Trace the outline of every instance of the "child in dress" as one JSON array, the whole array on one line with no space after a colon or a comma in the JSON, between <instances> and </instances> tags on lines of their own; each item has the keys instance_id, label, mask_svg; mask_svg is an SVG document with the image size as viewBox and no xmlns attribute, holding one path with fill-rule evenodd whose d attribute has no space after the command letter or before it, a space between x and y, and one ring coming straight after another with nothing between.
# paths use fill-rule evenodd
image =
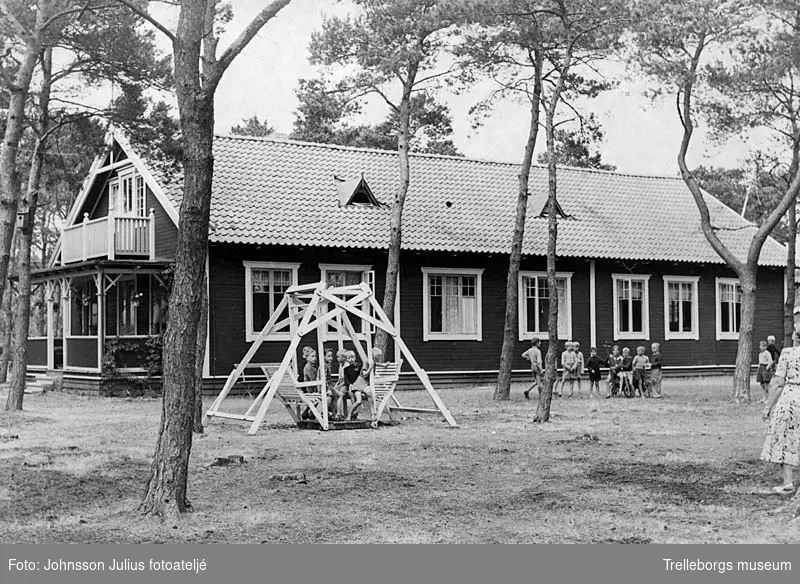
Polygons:
<instances>
[{"instance_id":1,"label":"child in dress","mask_svg":"<svg viewBox=\"0 0 800 584\"><path fill-rule=\"evenodd\" d=\"M590 356L586 363L587 371L588 369L590 388L590 399L594 395L593 393L596 389L598 399L600 396L599 386L601 377L600 367L601 369L602 362L597 355L597 349L594 347L590 347Z\"/></svg>"},{"instance_id":2,"label":"child in dress","mask_svg":"<svg viewBox=\"0 0 800 584\"><path fill-rule=\"evenodd\" d=\"M765 341L760 341L759 346L757 381L761 386L764 393L764 398L758 403L766 403L769 398L769 384L772 378L774 367L774 363L771 352L768 349L768 343Z\"/></svg>"},{"instance_id":3,"label":"child in dress","mask_svg":"<svg viewBox=\"0 0 800 584\"><path fill-rule=\"evenodd\" d=\"M639 393L640 398L644 398L646 393L649 398L651 393L647 389L647 381L646 377L648 368L650 364L649 358L645 354L645 347L640 345L637 349L637 353L632 362L633 372L633 385Z\"/></svg>"},{"instance_id":4,"label":"child in dress","mask_svg":"<svg viewBox=\"0 0 800 584\"><path fill-rule=\"evenodd\" d=\"M372 401L372 392L370 388L369 381L370 375L373 365L369 360L360 369L359 374L350 385L350 391L353 401L349 416L350 421L358 419L358 412L365 398ZM378 359L382 359L382 352L378 349L374 349L372 358L374 363ZM355 354L353 354L353 363L355 360ZM351 358L348 354L348 362Z\"/></svg>"},{"instance_id":5,"label":"child in dress","mask_svg":"<svg viewBox=\"0 0 800 584\"><path fill-rule=\"evenodd\" d=\"M562 353L561 362L563 368L561 388L560 387L559 398L563 395L564 386L568 383L569 385L569 393L567 397L573 396L574 382L578 374L578 364L579 366L577 355L574 350L574 344L572 341L565 343L566 350Z\"/></svg>"},{"instance_id":6,"label":"child in dress","mask_svg":"<svg viewBox=\"0 0 800 584\"><path fill-rule=\"evenodd\" d=\"M608 367L609 371L607 379L607 399L617 395L619 388L619 369L622 359L620 354L618 345L614 345L608 358L606 363Z\"/></svg>"},{"instance_id":7,"label":"child in dress","mask_svg":"<svg viewBox=\"0 0 800 584\"><path fill-rule=\"evenodd\" d=\"M303 352L306 362L306 363L303 369L303 382L314 382L318 380L318 359L317 352L309 347L305 347ZM309 408L307 406L300 417L305 420L313 417ZM313 387L307 386L302 388L303 393L309 393L314 391ZM304 350L306 349L311 349L308 351Z\"/></svg>"},{"instance_id":8,"label":"child in dress","mask_svg":"<svg viewBox=\"0 0 800 584\"><path fill-rule=\"evenodd\" d=\"M651 390L654 394L654 397L658 399L662 398L661 388L662 376L662 368L663 360L660 351L660 343L652 343L651 347L652 355L650 360L651 364L650 376Z\"/></svg>"},{"instance_id":9,"label":"child in dress","mask_svg":"<svg viewBox=\"0 0 800 584\"><path fill-rule=\"evenodd\" d=\"M577 369L577 378L576 376L578 396L582 398L581 389L581 380L585 367L585 362L583 353L580 350L580 346L579 342L573 342L573 346L576 356L578 362ZM591 388L590 390L590 396L591 394Z\"/></svg>"},{"instance_id":10,"label":"child in dress","mask_svg":"<svg viewBox=\"0 0 800 584\"><path fill-rule=\"evenodd\" d=\"M619 369L619 373L622 392L627 397L634 397L632 382L633 359L631 355L628 347L623 347L622 352L622 357Z\"/></svg>"}]
</instances>

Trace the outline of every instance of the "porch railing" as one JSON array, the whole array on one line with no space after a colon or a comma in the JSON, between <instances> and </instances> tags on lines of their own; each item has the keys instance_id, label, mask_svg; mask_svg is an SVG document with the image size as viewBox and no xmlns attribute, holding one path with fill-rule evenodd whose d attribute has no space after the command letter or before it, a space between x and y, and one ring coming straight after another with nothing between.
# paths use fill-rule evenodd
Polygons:
<instances>
[{"instance_id":1,"label":"porch railing","mask_svg":"<svg viewBox=\"0 0 800 584\"><path fill-rule=\"evenodd\" d=\"M132 216L111 216L90 220L86 213L82 222L63 229L62 238L61 263L64 264L102 257L114 260L118 255L127 257L132 256L155 259L155 227L154 210L151 209L149 215L144 217Z\"/></svg>"}]
</instances>

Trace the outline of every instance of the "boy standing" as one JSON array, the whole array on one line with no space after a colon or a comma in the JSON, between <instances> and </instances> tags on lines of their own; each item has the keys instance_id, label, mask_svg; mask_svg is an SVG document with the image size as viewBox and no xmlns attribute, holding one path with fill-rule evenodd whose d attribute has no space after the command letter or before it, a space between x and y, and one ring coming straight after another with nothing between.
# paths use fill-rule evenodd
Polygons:
<instances>
[{"instance_id":1,"label":"boy standing","mask_svg":"<svg viewBox=\"0 0 800 584\"><path fill-rule=\"evenodd\" d=\"M621 388L625 397L634 397L632 382L633 359L630 353L630 349L627 347L623 347L622 352L622 357L619 369L620 373Z\"/></svg>"},{"instance_id":2,"label":"boy standing","mask_svg":"<svg viewBox=\"0 0 800 584\"><path fill-rule=\"evenodd\" d=\"M649 359L645 354L645 347L640 345L637 349L637 353L633 360L633 382L634 386L638 391L640 398L645 398L646 382L646 371L650 363ZM650 391L647 389L647 397L650 397Z\"/></svg>"},{"instance_id":3,"label":"boy standing","mask_svg":"<svg viewBox=\"0 0 800 584\"><path fill-rule=\"evenodd\" d=\"M541 388L543 384L542 367L542 359L540 347L540 341L537 337L531 340L531 347L522 354L523 358L529 361L531 365L532 383L528 389L524 391L524 395L525 399L530 399L529 396L530 391L535 387L537 388L537 392L541 393Z\"/></svg>"},{"instance_id":4,"label":"boy standing","mask_svg":"<svg viewBox=\"0 0 800 584\"><path fill-rule=\"evenodd\" d=\"M650 374L651 384L651 388L655 395L654 397L658 399L662 398L661 388L662 376L662 356L660 352L660 343L652 343L651 347L652 355L650 363L651 363L651 370Z\"/></svg>"},{"instance_id":5,"label":"boy standing","mask_svg":"<svg viewBox=\"0 0 800 584\"><path fill-rule=\"evenodd\" d=\"M601 360L597 355L597 349L594 347L590 347L590 356L586 363L587 371L588 369L590 388L590 398L593 397L594 390L596 389L598 399L600 396L599 385L601 377L600 368L602 364Z\"/></svg>"},{"instance_id":6,"label":"boy standing","mask_svg":"<svg viewBox=\"0 0 800 584\"><path fill-rule=\"evenodd\" d=\"M607 359L607 364L609 371L607 381L607 399L617 395L618 391L619 369L621 362L621 358L618 345L614 345L610 354Z\"/></svg>"}]
</instances>

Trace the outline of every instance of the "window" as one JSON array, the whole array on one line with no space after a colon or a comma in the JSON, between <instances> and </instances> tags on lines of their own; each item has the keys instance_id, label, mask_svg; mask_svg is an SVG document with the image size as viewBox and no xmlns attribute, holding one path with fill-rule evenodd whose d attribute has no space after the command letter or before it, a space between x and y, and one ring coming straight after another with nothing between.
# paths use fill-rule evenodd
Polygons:
<instances>
[{"instance_id":1,"label":"window","mask_svg":"<svg viewBox=\"0 0 800 584\"><path fill-rule=\"evenodd\" d=\"M432 268L423 268L423 340L482 340L481 281L483 270Z\"/></svg>"},{"instance_id":2,"label":"window","mask_svg":"<svg viewBox=\"0 0 800 584\"><path fill-rule=\"evenodd\" d=\"M648 298L649 288L648 283L650 275L625 275L613 274L614 318L614 339L649 339L649 313Z\"/></svg>"},{"instance_id":3,"label":"window","mask_svg":"<svg viewBox=\"0 0 800 584\"><path fill-rule=\"evenodd\" d=\"M549 293L546 272L520 272L519 308L519 332L520 340L536 338L544 339L548 338L548 328L549 306L551 297ZM558 338L563 339L568 339L572 337L571 308L571 273L557 273L558 309Z\"/></svg>"},{"instance_id":4,"label":"window","mask_svg":"<svg viewBox=\"0 0 800 584\"><path fill-rule=\"evenodd\" d=\"M70 336L93 336L97 335L98 330L98 309L97 290L93 279L72 287L71 292Z\"/></svg>"},{"instance_id":5,"label":"window","mask_svg":"<svg viewBox=\"0 0 800 584\"><path fill-rule=\"evenodd\" d=\"M146 216L146 188L144 178L131 169L122 172L114 179L109 182L109 209L118 209L118 214L130 216L137 216L142 217Z\"/></svg>"},{"instance_id":6,"label":"window","mask_svg":"<svg viewBox=\"0 0 800 584\"><path fill-rule=\"evenodd\" d=\"M740 326L741 316L741 290L738 279L724 278L716 278L716 308L717 340L737 340Z\"/></svg>"},{"instance_id":7,"label":"window","mask_svg":"<svg viewBox=\"0 0 800 584\"><path fill-rule=\"evenodd\" d=\"M269 320L289 287L297 283L297 271L300 264L290 264L263 262L244 262L245 272L245 306L246 340L249 342L254 340ZM286 329L270 336L275 339L288 339L290 332ZM289 316L287 308L279 317L279 321Z\"/></svg>"},{"instance_id":8,"label":"window","mask_svg":"<svg viewBox=\"0 0 800 584\"><path fill-rule=\"evenodd\" d=\"M374 273L371 265L333 264L319 264L322 279L327 285L336 287L343 286L357 285L363 282L368 284L374 293ZM349 320L359 335L372 328L362 320L350 316ZM326 338L337 335L337 330L335 324L327 324ZM364 302L358 307L362 310L371 315L368 303ZM342 335L346 338L348 338L342 330Z\"/></svg>"},{"instance_id":9,"label":"window","mask_svg":"<svg viewBox=\"0 0 800 584\"><path fill-rule=\"evenodd\" d=\"M665 320L665 339L688 339L699 340L698 277L664 276Z\"/></svg>"}]
</instances>

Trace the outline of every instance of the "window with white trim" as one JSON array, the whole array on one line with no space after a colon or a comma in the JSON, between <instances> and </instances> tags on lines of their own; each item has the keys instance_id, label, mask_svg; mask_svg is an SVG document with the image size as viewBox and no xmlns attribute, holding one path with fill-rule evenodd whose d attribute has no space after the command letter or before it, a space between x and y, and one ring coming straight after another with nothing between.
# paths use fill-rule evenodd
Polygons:
<instances>
[{"instance_id":1,"label":"window with white trim","mask_svg":"<svg viewBox=\"0 0 800 584\"><path fill-rule=\"evenodd\" d=\"M245 261L245 311L246 341L253 341L267 323L280 303L289 287L297 284L297 272L299 264L293 263L255 262ZM290 335L288 328L281 332L272 334L267 340L279 340L288 339ZM278 318L278 322L288 317L288 309L284 309Z\"/></svg>"},{"instance_id":2,"label":"window with white trim","mask_svg":"<svg viewBox=\"0 0 800 584\"><path fill-rule=\"evenodd\" d=\"M649 305L648 301L649 291L649 275L630 275L612 274L613 283L614 317L614 339L649 339Z\"/></svg>"},{"instance_id":3,"label":"window with white trim","mask_svg":"<svg viewBox=\"0 0 800 584\"><path fill-rule=\"evenodd\" d=\"M463 269L423 268L423 340L482 340L482 309L481 305L482 269Z\"/></svg>"},{"instance_id":4,"label":"window with white trim","mask_svg":"<svg viewBox=\"0 0 800 584\"><path fill-rule=\"evenodd\" d=\"M520 272L519 288L519 334L520 340L536 338L546 339L548 335L549 306L551 299L548 287L547 276L545 272ZM571 295L571 281L572 273L556 273L558 308L558 339L569 339L572 335Z\"/></svg>"},{"instance_id":5,"label":"window with white trim","mask_svg":"<svg viewBox=\"0 0 800 584\"><path fill-rule=\"evenodd\" d=\"M322 280L329 286L335 287L357 285L366 282L374 292L374 273L371 265L339 264L319 264ZM369 330L368 325L362 320L349 315L350 324L354 327L359 336ZM339 334L334 322L327 325L325 338L335 337ZM370 310L366 300L357 307L369 314ZM342 330L341 334L344 339L351 338Z\"/></svg>"},{"instance_id":6,"label":"window with white trim","mask_svg":"<svg viewBox=\"0 0 800 584\"><path fill-rule=\"evenodd\" d=\"M741 289L738 279L730 278L716 278L716 308L717 340L737 340L739 336L739 331L741 319Z\"/></svg>"},{"instance_id":7,"label":"window with white trim","mask_svg":"<svg viewBox=\"0 0 800 584\"><path fill-rule=\"evenodd\" d=\"M144 178L132 168L127 168L122 171L113 179L109 183L109 210L115 210L117 215L142 217L146 216L146 190Z\"/></svg>"},{"instance_id":8,"label":"window with white trim","mask_svg":"<svg viewBox=\"0 0 800 584\"><path fill-rule=\"evenodd\" d=\"M698 277L664 276L664 292L665 340L680 339L688 339L699 340Z\"/></svg>"}]
</instances>

